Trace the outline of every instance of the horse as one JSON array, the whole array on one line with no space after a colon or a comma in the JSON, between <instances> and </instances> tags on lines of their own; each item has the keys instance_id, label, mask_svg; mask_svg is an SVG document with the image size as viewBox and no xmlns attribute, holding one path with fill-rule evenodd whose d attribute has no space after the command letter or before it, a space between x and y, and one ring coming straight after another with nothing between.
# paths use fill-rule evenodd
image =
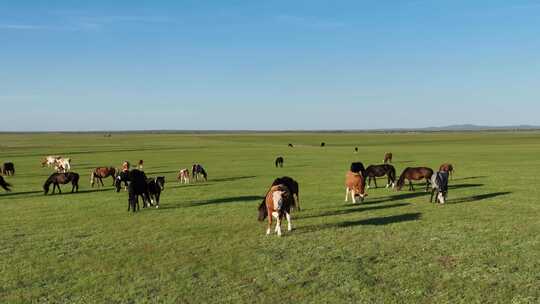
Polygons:
<instances>
[{"instance_id":1,"label":"horse","mask_svg":"<svg viewBox=\"0 0 540 304\"><path fill-rule=\"evenodd\" d=\"M156 204L156 208L159 208L160 196L162 191L164 191L165 180L165 176L158 176L160 177L153 178L149 178L147 179L148 191L151 205L155 203Z\"/></svg>"},{"instance_id":2,"label":"horse","mask_svg":"<svg viewBox=\"0 0 540 304\"><path fill-rule=\"evenodd\" d=\"M98 188L101 182L101 186L104 186L102 179L111 176L113 179L113 187L115 184L116 169L113 167L98 167L93 170L91 174L90 179L91 187L95 187L94 186L96 178L98 181Z\"/></svg>"},{"instance_id":3,"label":"horse","mask_svg":"<svg viewBox=\"0 0 540 304\"><path fill-rule=\"evenodd\" d=\"M3 176L0 175L0 187L2 187L5 191L9 192L12 190L9 187L13 186L12 185L8 183L4 180Z\"/></svg>"},{"instance_id":4,"label":"horse","mask_svg":"<svg viewBox=\"0 0 540 304\"><path fill-rule=\"evenodd\" d=\"M289 143L288 146L288 147L293 148L294 147L293 144Z\"/></svg>"},{"instance_id":5,"label":"horse","mask_svg":"<svg viewBox=\"0 0 540 304\"><path fill-rule=\"evenodd\" d=\"M299 187L298 182L296 182L293 178L286 176L280 178L276 178L271 185L272 186L276 186L281 184L286 186L291 193L294 199L294 202L293 207L297 208L298 211L301 211L299 199Z\"/></svg>"},{"instance_id":6,"label":"horse","mask_svg":"<svg viewBox=\"0 0 540 304\"><path fill-rule=\"evenodd\" d=\"M355 147L354 149L354 153L358 153L358 147Z\"/></svg>"},{"instance_id":7,"label":"horse","mask_svg":"<svg viewBox=\"0 0 540 304\"><path fill-rule=\"evenodd\" d=\"M61 189L59 185L62 184L72 183L72 188L71 192L78 192L78 188L79 174L72 172L68 172L66 173L52 173L46 181L43 186L44 194L47 195L49 191L50 184L53 184L52 194L54 194L56 188L58 188L58 191L61 195Z\"/></svg>"},{"instance_id":8,"label":"horse","mask_svg":"<svg viewBox=\"0 0 540 304\"><path fill-rule=\"evenodd\" d=\"M359 197L361 204L367 195L365 192L365 179L361 173L357 172L347 171L345 182L346 190L345 202L348 202L348 197L350 192L353 204L356 204L356 197Z\"/></svg>"},{"instance_id":9,"label":"horse","mask_svg":"<svg viewBox=\"0 0 540 304\"><path fill-rule=\"evenodd\" d=\"M325 142L321 142L320 146L323 147L325 147Z\"/></svg>"},{"instance_id":10,"label":"horse","mask_svg":"<svg viewBox=\"0 0 540 304\"><path fill-rule=\"evenodd\" d=\"M386 188L395 186L396 176L396 172L395 168L391 165L385 164L380 165L369 165L365 171L365 175L368 179L368 183L367 187L370 188L371 181L374 180L375 188L379 187L377 185L376 178L379 177L387 176L388 180Z\"/></svg>"},{"instance_id":11,"label":"horse","mask_svg":"<svg viewBox=\"0 0 540 304\"><path fill-rule=\"evenodd\" d=\"M439 171L431 177L431 183L432 191L430 199L432 203L435 196L436 198L435 202L437 201L441 204L445 204L447 198L448 192L448 185L449 173L445 171Z\"/></svg>"},{"instance_id":12,"label":"horse","mask_svg":"<svg viewBox=\"0 0 540 304\"><path fill-rule=\"evenodd\" d=\"M440 166L439 171L446 172L448 172L451 179L453 176L454 168L452 164L449 163L445 163Z\"/></svg>"},{"instance_id":13,"label":"horse","mask_svg":"<svg viewBox=\"0 0 540 304\"><path fill-rule=\"evenodd\" d=\"M120 192L120 191L122 187L121 186L122 182L124 182L124 188L127 192L128 188L129 174L129 171L123 171L117 170L117 175L115 176L115 180L114 184L116 189L116 192Z\"/></svg>"},{"instance_id":14,"label":"horse","mask_svg":"<svg viewBox=\"0 0 540 304\"><path fill-rule=\"evenodd\" d=\"M293 195L286 185L280 184L271 187L267 193L265 198L258 208L259 213L258 218L259 221L264 221L268 216L268 224L266 232L267 236L271 234L272 219L276 217L276 224L275 231L279 237L282 235L281 230L281 222L284 216L287 220L288 226L288 231L292 231L292 226L290 212L291 214L291 208L294 203Z\"/></svg>"},{"instance_id":15,"label":"horse","mask_svg":"<svg viewBox=\"0 0 540 304\"><path fill-rule=\"evenodd\" d=\"M140 161L139 159L138 166L137 168L142 171L143 171L143 165L144 161L141 159Z\"/></svg>"},{"instance_id":16,"label":"horse","mask_svg":"<svg viewBox=\"0 0 540 304\"><path fill-rule=\"evenodd\" d=\"M56 160L59 158L62 158L59 156L46 156L41 162L42 167L46 167L44 166L50 167L54 166L56 164Z\"/></svg>"},{"instance_id":17,"label":"horse","mask_svg":"<svg viewBox=\"0 0 540 304\"><path fill-rule=\"evenodd\" d=\"M138 197L141 196L143 200L143 208L148 205L152 205L151 202L147 180L147 178L144 172L137 169L134 169L128 172L122 172L127 174L127 178L129 182L128 187L128 213L130 209L134 212L140 209L139 204Z\"/></svg>"},{"instance_id":18,"label":"horse","mask_svg":"<svg viewBox=\"0 0 540 304\"><path fill-rule=\"evenodd\" d=\"M177 175L177 180L181 183L189 184L190 180L190 176L189 171L188 169L181 169Z\"/></svg>"},{"instance_id":19,"label":"horse","mask_svg":"<svg viewBox=\"0 0 540 304\"><path fill-rule=\"evenodd\" d=\"M56 158L53 165L54 165L55 170L59 173L63 173L67 172L71 170L71 159L69 158L57 157L59 158Z\"/></svg>"},{"instance_id":20,"label":"horse","mask_svg":"<svg viewBox=\"0 0 540 304\"><path fill-rule=\"evenodd\" d=\"M386 164L389 162L392 163L393 155L392 153L388 152L386 154L385 152L383 163Z\"/></svg>"},{"instance_id":21,"label":"horse","mask_svg":"<svg viewBox=\"0 0 540 304\"><path fill-rule=\"evenodd\" d=\"M278 168L276 167L281 167L281 168L283 167L284 159L284 158L280 156L276 158L275 163L275 167Z\"/></svg>"},{"instance_id":22,"label":"horse","mask_svg":"<svg viewBox=\"0 0 540 304\"><path fill-rule=\"evenodd\" d=\"M353 162L350 167L350 171L354 173L359 173L363 175L365 178L365 168L362 162Z\"/></svg>"},{"instance_id":23,"label":"horse","mask_svg":"<svg viewBox=\"0 0 540 304\"><path fill-rule=\"evenodd\" d=\"M405 179L409 180L409 190L414 192L414 188L411 180L419 180L426 179L426 192L429 190L430 180L433 174L433 169L426 167L418 167L414 168L408 167L403 172L397 182L397 190L400 191L404 185Z\"/></svg>"},{"instance_id":24,"label":"horse","mask_svg":"<svg viewBox=\"0 0 540 304\"><path fill-rule=\"evenodd\" d=\"M207 174L204 168L199 164L194 164L192 167L192 178L194 181L198 181L201 175L204 179L204 181L207 181Z\"/></svg>"},{"instance_id":25,"label":"horse","mask_svg":"<svg viewBox=\"0 0 540 304\"><path fill-rule=\"evenodd\" d=\"M15 167L13 163L11 162L7 162L2 165L1 172L4 175L9 176L13 176L15 173Z\"/></svg>"}]
</instances>

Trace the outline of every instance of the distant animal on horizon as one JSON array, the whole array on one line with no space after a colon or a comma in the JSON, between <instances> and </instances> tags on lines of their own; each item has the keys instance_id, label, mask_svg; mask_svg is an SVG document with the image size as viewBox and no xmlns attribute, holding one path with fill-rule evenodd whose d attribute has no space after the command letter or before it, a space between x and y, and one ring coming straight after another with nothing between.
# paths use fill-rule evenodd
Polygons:
<instances>
[{"instance_id":1,"label":"distant animal on horizon","mask_svg":"<svg viewBox=\"0 0 540 304\"><path fill-rule=\"evenodd\" d=\"M140 161L139 159L138 166L137 168L142 171L143 171L143 165L144 161L141 159Z\"/></svg>"},{"instance_id":2,"label":"distant animal on horizon","mask_svg":"<svg viewBox=\"0 0 540 304\"><path fill-rule=\"evenodd\" d=\"M293 195L286 185L280 184L271 187L263 201L258 208L258 220L263 221L268 217L268 223L266 232L267 236L271 234L271 229L274 217L276 220L276 225L274 230L278 236L282 236L281 227L281 222L284 217L287 219L288 231L292 231L291 213L291 209L294 203Z\"/></svg>"},{"instance_id":3,"label":"distant animal on horizon","mask_svg":"<svg viewBox=\"0 0 540 304\"><path fill-rule=\"evenodd\" d=\"M143 171L136 169L132 169L134 170L129 171L127 176L128 184L128 213L130 209L134 212L140 210L139 201L138 199L140 195L143 200L143 208L147 206L151 205L151 201L147 179L147 177Z\"/></svg>"},{"instance_id":4,"label":"distant animal on horizon","mask_svg":"<svg viewBox=\"0 0 540 304\"><path fill-rule=\"evenodd\" d=\"M431 177L431 184L432 190L430 200L432 203L435 196L435 202L439 202L441 204L445 204L448 194L448 188L449 172L445 171L439 171Z\"/></svg>"},{"instance_id":5,"label":"distant animal on horizon","mask_svg":"<svg viewBox=\"0 0 540 304\"><path fill-rule=\"evenodd\" d=\"M358 147L355 147L354 149L354 153L358 153Z\"/></svg>"},{"instance_id":6,"label":"distant animal on horizon","mask_svg":"<svg viewBox=\"0 0 540 304\"><path fill-rule=\"evenodd\" d=\"M386 152L384 158L383 162L384 164L391 163L392 163L393 155L392 153L388 152Z\"/></svg>"},{"instance_id":7,"label":"distant animal on horizon","mask_svg":"<svg viewBox=\"0 0 540 304\"><path fill-rule=\"evenodd\" d=\"M452 164L448 163L445 163L440 166L439 171L445 172L449 173L450 178L454 178L453 177L454 168Z\"/></svg>"},{"instance_id":8,"label":"distant animal on horizon","mask_svg":"<svg viewBox=\"0 0 540 304\"><path fill-rule=\"evenodd\" d=\"M301 211L299 196L299 185L297 181L292 178L287 176L282 176L284 177L277 178L272 182L271 186L274 186L282 184L286 186L289 190L293 196L294 202L292 206L293 207L299 211Z\"/></svg>"},{"instance_id":9,"label":"distant animal on horizon","mask_svg":"<svg viewBox=\"0 0 540 304\"><path fill-rule=\"evenodd\" d=\"M3 176L0 175L0 187L2 187L5 191L9 192L11 191L10 187L12 187L12 185L8 183L4 180Z\"/></svg>"},{"instance_id":10,"label":"distant animal on horizon","mask_svg":"<svg viewBox=\"0 0 540 304\"><path fill-rule=\"evenodd\" d=\"M356 198L358 197L361 204L367 195L365 192L365 179L363 175L359 172L348 171L345 177L345 183L346 191L345 202L348 202L349 193L352 199L354 205L357 203Z\"/></svg>"},{"instance_id":11,"label":"distant animal on horizon","mask_svg":"<svg viewBox=\"0 0 540 304\"><path fill-rule=\"evenodd\" d=\"M323 147L325 147L326 143L325 145L325 142L321 142L320 146Z\"/></svg>"},{"instance_id":12,"label":"distant animal on horizon","mask_svg":"<svg viewBox=\"0 0 540 304\"><path fill-rule=\"evenodd\" d=\"M426 183L426 192L428 191L430 183L431 178L433 174L433 169L426 167L407 167L403 172L397 182L397 190L400 191L405 183L406 178L409 182L409 190L414 192L414 188L412 182L414 180L416 181L425 179Z\"/></svg>"},{"instance_id":13,"label":"distant animal on horizon","mask_svg":"<svg viewBox=\"0 0 540 304\"><path fill-rule=\"evenodd\" d=\"M289 147L291 147L292 149L293 145L294 144L289 143L288 146Z\"/></svg>"},{"instance_id":14,"label":"distant animal on horizon","mask_svg":"<svg viewBox=\"0 0 540 304\"><path fill-rule=\"evenodd\" d=\"M275 167L278 168L276 167L281 167L282 169L284 162L284 158L280 156L276 158L275 163Z\"/></svg>"},{"instance_id":15,"label":"distant animal on horizon","mask_svg":"<svg viewBox=\"0 0 540 304\"><path fill-rule=\"evenodd\" d=\"M365 178L365 168L362 162L353 162L350 167L350 171L354 173L359 173L363 175Z\"/></svg>"},{"instance_id":16,"label":"distant animal on horizon","mask_svg":"<svg viewBox=\"0 0 540 304\"><path fill-rule=\"evenodd\" d=\"M190 174L188 169L184 168L185 169L181 169L177 175L177 180L182 184L189 184L190 182Z\"/></svg>"},{"instance_id":17,"label":"distant animal on horizon","mask_svg":"<svg viewBox=\"0 0 540 304\"><path fill-rule=\"evenodd\" d=\"M367 167L365 171L365 175L368 179L368 183L367 187L370 188L371 182L373 180L376 188L378 188L376 178L379 177L383 177L386 175L388 179L386 187L387 188L391 186L392 188L395 187L396 177L396 172L395 168L391 165L385 164L380 165L371 165Z\"/></svg>"},{"instance_id":18,"label":"distant animal on horizon","mask_svg":"<svg viewBox=\"0 0 540 304\"><path fill-rule=\"evenodd\" d=\"M160 177L152 178L148 178L147 180L148 190L150 201L150 205L152 205L155 203L156 208L159 208L161 191L164 191L165 181L165 177L163 176L158 176Z\"/></svg>"},{"instance_id":19,"label":"distant animal on horizon","mask_svg":"<svg viewBox=\"0 0 540 304\"><path fill-rule=\"evenodd\" d=\"M102 179L108 177L112 177L112 183L113 187L115 185L115 181L117 170L113 167L97 167L91 172L90 179L91 187L94 187L95 181L98 180L98 188L101 183L102 188L104 185Z\"/></svg>"},{"instance_id":20,"label":"distant animal on horizon","mask_svg":"<svg viewBox=\"0 0 540 304\"><path fill-rule=\"evenodd\" d=\"M71 192L78 192L79 186L78 184L79 180L79 174L74 172L58 173L59 172L51 174L46 181L43 186L44 194L47 195L49 191L50 184L53 184L52 194L56 193L55 192L55 188L58 188L58 193L62 193L61 192L60 184L65 184L72 183L72 188Z\"/></svg>"},{"instance_id":21,"label":"distant animal on horizon","mask_svg":"<svg viewBox=\"0 0 540 304\"><path fill-rule=\"evenodd\" d=\"M192 180L195 181L199 181L200 178L204 179L204 181L207 181L207 177L208 177L206 170L199 164L194 164L192 167Z\"/></svg>"},{"instance_id":22,"label":"distant animal on horizon","mask_svg":"<svg viewBox=\"0 0 540 304\"><path fill-rule=\"evenodd\" d=\"M9 176L13 176L15 173L15 168L14 163L10 162L4 162L1 168L1 173L4 175Z\"/></svg>"}]
</instances>

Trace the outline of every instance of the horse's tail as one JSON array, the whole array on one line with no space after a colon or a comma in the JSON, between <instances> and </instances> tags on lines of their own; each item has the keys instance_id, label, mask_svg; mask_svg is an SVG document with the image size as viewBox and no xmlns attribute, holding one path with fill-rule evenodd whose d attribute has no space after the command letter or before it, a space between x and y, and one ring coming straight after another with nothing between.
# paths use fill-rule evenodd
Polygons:
<instances>
[{"instance_id":1,"label":"horse's tail","mask_svg":"<svg viewBox=\"0 0 540 304\"><path fill-rule=\"evenodd\" d=\"M268 215L268 212L266 206L266 196L264 197L258 208L259 215L258 213L258 221L264 221Z\"/></svg>"}]
</instances>

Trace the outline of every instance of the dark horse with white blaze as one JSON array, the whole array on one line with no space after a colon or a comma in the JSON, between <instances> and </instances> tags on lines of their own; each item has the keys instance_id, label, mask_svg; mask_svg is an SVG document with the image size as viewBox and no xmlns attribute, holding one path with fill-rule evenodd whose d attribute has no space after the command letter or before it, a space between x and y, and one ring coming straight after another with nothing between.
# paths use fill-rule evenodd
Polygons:
<instances>
[{"instance_id":1,"label":"dark horse with white blaze","mask_svg":"<svg viewBox=\"0 0 540 304\"><path fill-rule=\"evenodd\" d=\"M279 167L283 167L284 162L284 158L280 156L276 158L275 162L275 166L276 168Z\"/></svg>"},{"instance_id":2,"label":"dark horse with white blaze","mask_svg":"<svg viewBox=\"0 0 540 304\"><path fill-rule=\"evenodd\" d=\"M110 176L113 180L113 187L115 184L116 169L113 167L100 167L96 168L92 171L90 179L91 185L93 187L97 178L98 183L98 188L100 186L99 185L104 186L102 179Z\"/></svg>"},{"instance_id":3,"label":"dark horse with white blaze","mask_svg":"<svg viewBox=\"0 0 540 304\"><path fill-rule=\"evenodd\" d=\"M8 187L11 187L11 184L7 183L4 179L3 176L0 175L0 187L2 187L5 191L9 192L12 190Z\"/></svg>"},{"instance_id":4,"label":"dark horse with white blaze","mask_svg":"<svg viewBox=\"0 0 540 304\"><path fill-rule=\"evenodd\" d=\"M426 183L426 192L429 190L430 180L433 174L433 169L426 167L407 167L403 172L397 182L397 191L401 190L405 183L406 178L409 182L409 190L414 192L414 188L412 182L414 180L416 181L425 179Z\"/></svg>"},{"instance_id":5,"label":"dark horse with white blaze","mask_svg":"<svg viewBox=\"0 0 540 304\"><path fill-rule=\"evenodd\" d=\"M67 172L63 173L53 173L46 181L43 186L44 194L47 195L49 191L50 184L53 184L52 194L54 194L56 188L58 188L58 192L61 193L60 184L65 184L72 183L72 188L71 192L78 192L78 188L79 174L72 172Z\"/></svg>"},{"instance_id":6,"label":"dark horse with white blaze","mask_svg":"<svg viewBox=\"0 0 540 304\"><path fill-rule=\"evenodd\" d=\"M385 164L380 165L369 165L365 171L365 175L368 179L368 183L367 187L369 188L373 179L376 189L377 187L376 177L382 177L387 176L388 180L386 188L395 186L396 176L396 172L395 168L391 165Z\"/></svg>"}]
</instances>

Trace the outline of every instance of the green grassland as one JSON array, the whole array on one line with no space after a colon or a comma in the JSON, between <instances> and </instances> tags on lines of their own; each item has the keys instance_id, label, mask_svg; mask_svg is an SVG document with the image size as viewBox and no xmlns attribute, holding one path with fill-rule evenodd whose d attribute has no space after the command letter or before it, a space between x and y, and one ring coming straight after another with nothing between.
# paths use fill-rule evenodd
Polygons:
<instances>
[{"instance_id":1,"label":"green grassland","mask_svg":"<svg viewBox=\"0 0 540 304\"><path fill-rule=\"evenodd\" d=\"M99 134L0 134L0 161L14 161L17 176L5 178L14 185L12 193L0 192L0 303L418 303L540 303L540 209L538 188L540 161L540 132L494 133L330 134L114 134L109 138ZM398 175L406 166L426 166L437 168L442 162L452 162L456 167L455 177L450 182L449 202L445 205L430 204L420 185L415 192L369 189L366 201L358 206L344 203L344 175L351 161L362 161L365 165L380 163L386 151L392 151ZM119 166L124 159L134 162L144 158L146 174L150 176L165 175L167 182L160 209L145 209L135 214L127 212L127 194L114 192L109 179L104 189L91 189L89 182L90 170L97 166ZM285 174L299 180L302 211L293 214L294 230L281 236L265 236L265 223L257 222L257 206L272 180ZM72 170L82 175L79 194L69 194L70 186L65 186L63 195L43 195L41 187L51 170L40 166L40 158L51 153L72 157ZM210 175L207 183L180 185L175 181L176 171L195 162L203 164ZM277 170L272 163L277 155L285 156L285 167ZM359 147L359 154L352 153L355 146Z\"/></svg>"}]
</instances>

